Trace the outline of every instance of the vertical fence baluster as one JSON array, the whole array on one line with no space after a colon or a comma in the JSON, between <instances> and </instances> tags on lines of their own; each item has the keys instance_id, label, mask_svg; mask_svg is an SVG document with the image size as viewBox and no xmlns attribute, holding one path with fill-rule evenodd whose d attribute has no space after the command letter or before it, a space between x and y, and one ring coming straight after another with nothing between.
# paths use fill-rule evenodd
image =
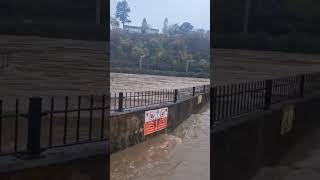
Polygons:
<instances>
[{"instance_id":1,"label":"vertical fence baluster","mask_svg":"<svg viewBox=\"0 0 320 180\"><path fill-rule=\"evenodd\" d=\"M131 100L132 96L132 92L130 92L130 107L132 107L132 98Z\"/></svg>"},{"instance_id":2,"label":"vertical fence baluster","mask_svg":"<svg viewBox=\"0 0 320 180\"><path fill-rule=\"evenodd\" d=\"M101 119L101 133L100 138L101 140L104 139L104 128L105 114L105 95L102 95L102 112L101 116L102 114Z\"/></svg>"},{"instance_id":3,"label":"vertical fence baluster","mask_svg":"<svg viewBox=\"0 0 320 180\"><path fill-rule=\"evenodd\" d=\"M127 108L127 98L128 96L126 91L125 96L125 102L124 100L125 104L124 102L124 108Z\"/></svg>"},{"instance_id":4,"label":"vertical fence baluster","mask_svg":"<svg viewBox=\"0 0 320 180\"><path fill-rule=\"evenodd\" d=\"M303 73L300 77L300 97L304 97L304 89L305 85L304 87L305 83L305 76Z\"/></svg>"},{"instance_id":5,"label":"vertical fence baluster","mask_svg":"<svg viewBox=\"0 0 320 180\"><path fill-rule=\"evenodd\" d=\"M162 90L162 100L164 104L165 101L165 90Z\"/></svg>"},{"instance_id":6,"label":"vertical fence baluster","mask_svg":"<svg viewBox=\"0 0 320 180\"><path fill-rule=\"evenodd\" d=\"M217 96L216 94L217 99L216 102L218 99L218 106L217 117L217 121L220 121L221 120L220 116L221 112L221 95L222 87L220 86L217 87L218 89L219 90Z\"/></svg>"},{"instance_id":7,"label":"vertical fence baluster","mask_svg":"<svg viewBox=\"0 0 320 180\"><path fill-rule=\"evenodd\" d=\"M257 109L257 100L258 96L257 95L259 91L258 88L258 84L256 81L254 84L254 88L253 103L253 108L256 109Z\"/></svg>"},{"instance_id":8,"label":"vertical fence baluster","mask_svg":"<svg viewBox=\"0 0 320 180\"><path fill-rule=\"evenodd\" d=\"M174 91L174 102L177 102L178 98L178 90L176 88Z\"/></svg>"},{"instance_id":9,"label":"vertical fence baluster","mask_svg":"<svg viewBox=\"0 0 320 180\"><path fill-rule=\"evenodd\" d=\"M226 88L224 84L223 89L222 102L222 121L224 119L225 115L225 110L224 112L225 108L225 103L226 105L225 100L225 95L226 91L225 93Z\"/></svg>"},{"instance_id":10,"label":"vertical fence baluster","mask_svg":"<svg viewBox=\"0 0 320 180\"><path fill-rule=\"evenodd\" d=\"M250 82L249 91L249 96L250 110L251 112L253 109L253 82Z\"/></svg>"},{"instance_id":11,"label":"vertical fence baluster","mask_svg":"<svg viewBox=\"0 0 320 180\"><path fill-rule=\"evenodd\" d=\"M16 109L15 114L15 126L14 130L15 134L14 139L14 152L17 152L18 136L19 132L18 134L18 128L19 112L19 99L16 99L15 108Z\"/></svg>"},{"instance_id":12,"label":"vertical fence baluster","mask_svg":"<svg viewBox=\"0 0 320 180\"><path fill-rule=\"evenodd\" d=\"M226 106L226 116L224 117L228 118L229 116L229 109L230 101L229 103L230 96L229 89L230 91L230 87L228 84L226 87L226 95L225 93L226 99L226 104L225 102Z\"/></svg>"},{"instance_id":13,"label":"vertical fence baluster","mask_svg":"<svg viewBox=\"0 0 320 180\"><path fill-rule=\"evenodd\" d=\"M93 116L93 95L91 95L90 98L90 113L89 117L90 115L89 120L89 140L92 140L92 130Z\"/></svg>"},{"instance_id":14,"label":"vertical fence baluster","mask_svg":"<svg viewBox=\"0 0 320 180\"><path fill-rule=\"evenodd\" d=\"M240 93L241 97L239 98L241 98L240 103L240 113L243 113L244 105L243 107L244 101L244 83L241 83L241 88Z\"/></svg>"},{"instance_id":15,"label":"vertical fence baluster","mask_svg":"<svg viewBox=\"0 0 320 180\"><path fill-rule=\"evenodd\" d=\"M210 113L214 113L212 114L213 118L213 125L217 120L216 116L217 114L217 110L216 112L217 104L216 99L217 93L216 92L217 88L215 87L214 87L212 92L210 93L212 93L213 103L213 108L212 106L213 111Z\"/></svg>"},{"instance_id":16,"label":"vertical fence baluster","mask_svg":"<svg viewBox=\"0 0 320 180\"><path fill-rule=\"evenodd\" d=\"M118 106L118 111L121 112L123 111L123 92L120 92L119 94L119 98L118 101L119 99ZM130 101L131 103L131 100Z\"/></svg>"},{"instance_id":17,"label":"vertical fence baluster","mask_svg":"<svg viewBox=\"0 0 320 180\"><path fill-rule=\"evenodd\" d=\"M231 97L232 101L231 102L232 106L230 107L232 107L230 113L232 115L234 115L235 111L235 104L236 106L235 99L235 94L234 96L235 92L235 86L233 83L231 86Z\"/></svg>"},{"instance_id":18,"label":"vertical fence baluster","mask_svg":"<svg viewBox=\"0 0 320 180\"><path fill-rule=\"evenodd\" d=\"M236 108L237 114L238 116L240 113L240 84L238 84L237 87L237 94L236 92L237 100L237 104L236 102L237 106Z\"/></svg>"},{"instance_id":19,"label":"vertical fence baluster","mask_svg":"<svg viewBox=\"0 0 320 180\"><path fill-rule=\"evenodd\" d=\"M67 133L68 119L68 102L69 104L68 100L68 96L65 96L65 110L64 125L64 131L63 140L63 144L66 144L67 137Z\"/></svg>"},{"instance_id":20,"label":"vertical fence baluster","mask_svg":"<svg viewBox=\"0 0 320 180\"><path fill-rule=\"evenodd\" d=\"M145 101L145 106L147 106L147 91L145 91L145 97L144 95Z\"/></svg>"},{"instance_id":21,"label":"vertical fence baluster","mask_svg":"<svg viewBox=\"0 0 320 180\"><path fill-rule=\"evenodd\" d=\"M77 128L76 141L79 142L80 136L80 122L81 108L81 96L78 96L77 112L77 126L76 124Z\"/></svg>"},{"instance_id":22,"label":"vertical fence baluster","mask_svg":"<svg viewBox=\"0 0 320 180\"><path fill-rule=\"evenodd\" d=\"M53 141L52 143L53 137L52 138L53 134L53 119L54 103L54 98L52 95L50 102L50 118L49 122L50 120L49 125L49 147L52 147L52 145Z\"/></svg>"},{"instance_id":23,"label":"vertical fence baluster","mask_svg":"<svg viewBox=\"0 0 320 180\"><path fill-rule=\"evenodd\" d=\"M260 99L259 97L260 103L259 101L260 107L264 109L265 107L265 97L266 85L264 81L260 81L260 93L259 95Z\"/></svg>"},{"instance_id":24,"label":"vertical fence baluster","mask_svg":"<svg viewBox=\"0 0 320 180\"><path fill-rule=\"evenodd\" d=\"M40 136L41 138L41 115L42 109L41 111L42 103L42 99L38 97L32 97L34 98L30 98L29 103L28 129L27 142L27 152L30 157L32 157L40 155L41 149Z\"/></svg>"}]
</instances>

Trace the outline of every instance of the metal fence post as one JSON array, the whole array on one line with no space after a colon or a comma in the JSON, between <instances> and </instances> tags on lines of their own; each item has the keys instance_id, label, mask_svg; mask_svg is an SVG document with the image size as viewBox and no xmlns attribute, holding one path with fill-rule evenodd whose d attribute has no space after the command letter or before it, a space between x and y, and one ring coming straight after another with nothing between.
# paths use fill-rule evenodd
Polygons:
<instances>
[{"instance_id":1,"label":"metal fence post","mask_svg":"<svg viewBox=\"0 0 320 180\"><path fill-rule=\"evenodd\" d=\"M175 89L174 94L174 102L177 102L178 98L178 91L179 90Z\"/></svg>"},{"instance_id":2,"label":"metal fence post","mask_svg":"<svg viewBox=\"0 0 320 180\"><path fill-rule=\"evenodd\" d=\"M123 110L123 92L120 92L119 95L118 110L120 112L124 111Z\"/></svg>"},{"instance_id":3,"label":"metal fence post","mask_svg":"<svg viewBox=\"0 0 320 180\"><path fill-rule=\"evenodd\" d=\"M304 97L304 89L305 75L304 74L300 76L300 97Z\"/></svg>"},{"instance_id":4,"label":"metal fence post","mask_svg":"<svg viewBox=\"0 0 320 180\"><path fill-rule=\"evenodd\" d=\"M217 91L216 93L217 88L213 88L213 91L211 87L210 86L210 95L213 101L212 100L212 105L210 106L211 110L210 115L211 118L209 119L213 121L210 124L211 128L215 122L216 124L216 95Z\"/></svg>"},{"instance_id":5,"label":"metal fence post","mask_svg":"<svg viewBox=\"0 0 320 180\"><path fill-rule=\"evenodd\" d=\"M29 99L29 105L28 124L27 150L27 154L32 157L35 157L40 155L41 151L40 143L41 129L41 111L42 99L39 97L33 97Z\"/></svg>"},{"instance_id":6,"label":"metal fence post","mask_svg":"<svg viewBox=\"0 0 320 180\"><path fill-rule=\"evenodd\" d=\"M193 87L193 96L195 96L195 87Z\"/></svg>"},{"instance_id":7,"label":"metal fence post","mask_svg":"<svg viewBox=\"0 0 320 180\"><path fill-rule=\"evenodd\" d=\"M203 87L203 93L205 93L206 88L204 84Z\"/></svg>"},{"instance_id":8,"label":"metal fence post","mask_svg":"<svg viewBox=\"0 0 320 180\"><path fill-rule=\"evenodd\" d=\"M266 80L265 83L266 87L265 85L265 107L263 108L268 109L269 109L272 103L272 80Z\"/></svg>"}]
</instances>

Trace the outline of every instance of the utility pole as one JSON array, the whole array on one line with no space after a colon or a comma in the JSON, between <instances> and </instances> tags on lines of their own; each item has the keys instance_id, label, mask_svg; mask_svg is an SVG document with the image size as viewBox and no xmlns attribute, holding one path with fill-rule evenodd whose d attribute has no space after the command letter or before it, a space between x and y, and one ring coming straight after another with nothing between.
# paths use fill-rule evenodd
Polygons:
<instances>
[{"instance_id":1,"label":"utility pole","mask_svg":"<svg viewBox=\"0 0 320 180\"><path fill-rule=\"evenodd\" d=\"M186 72L188 72L189 63L191 63L195 61L191 59L192 60L187 60L186 68Z\"/></svg>"},{"instance_id":2,"label":"utility pole","mask_svg":"<svg viewBox=\"0 0 320 180\"><path fill-rule=\"evenodd\" d=\"M142 70L142 61L145 56L146 55L142 55L140 58L140 70Z\"/></svg>"}]
</instances>

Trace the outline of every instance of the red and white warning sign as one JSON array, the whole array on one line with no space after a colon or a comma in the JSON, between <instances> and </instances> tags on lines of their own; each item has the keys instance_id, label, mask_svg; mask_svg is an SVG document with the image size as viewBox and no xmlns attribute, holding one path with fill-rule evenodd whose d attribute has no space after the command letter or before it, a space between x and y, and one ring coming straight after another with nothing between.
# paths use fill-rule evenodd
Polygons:
<instances>
[{"instance_id":1,"label":"red and white warning sign","mask_svg":"<svg viewBox=\"0 0 320 180\"><path fill-rule=\"evenodd\" d=\"M144 135L152 134L152 133L165 129L167 126L168 108L163 108L154 110L146 111L145 114L145 118L144 131Z\"/></svg>"}]
</instances>

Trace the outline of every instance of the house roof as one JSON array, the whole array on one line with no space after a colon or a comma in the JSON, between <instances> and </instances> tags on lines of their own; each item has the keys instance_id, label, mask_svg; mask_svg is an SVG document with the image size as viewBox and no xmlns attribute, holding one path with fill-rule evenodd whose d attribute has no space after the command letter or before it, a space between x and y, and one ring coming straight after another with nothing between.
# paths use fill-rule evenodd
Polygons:
<instances>
[{"instance_id":1,"label":"house roof","mask_svg":"<svg viewBox=\"0 0 320 180\"><path fill-rule=\"evenodd\" d=\"M124 28L139 29L141 29L141 27L133 26L128 25L124 25Z\"/></svg>"}]
</instances>

